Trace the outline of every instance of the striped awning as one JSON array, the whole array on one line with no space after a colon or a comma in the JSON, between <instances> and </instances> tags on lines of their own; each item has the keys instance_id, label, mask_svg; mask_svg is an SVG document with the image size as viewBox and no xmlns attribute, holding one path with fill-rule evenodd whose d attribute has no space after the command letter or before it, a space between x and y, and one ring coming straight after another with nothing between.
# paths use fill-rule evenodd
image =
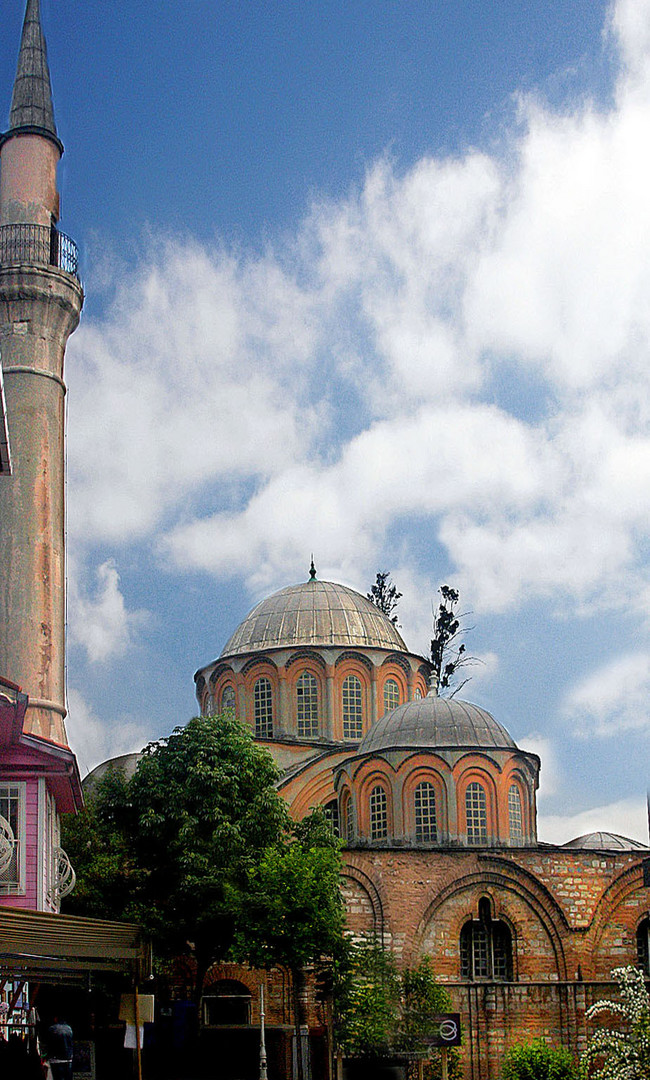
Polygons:
<instances>
[{"instance_id":1,"label":"striped awning","mask_svg":"<svg viewBox=\"0 0 650 1080\"><path fill-rule=\"evenodd\" d=\"M133 924L68 915L28 911L15 908L0 907L0 975L6 978L25 978L56 982L74 981L91 973L108 971L130 973L139 982L147 978L151 967L151 952L139 926Z\"/></svg>"}]
</instances>

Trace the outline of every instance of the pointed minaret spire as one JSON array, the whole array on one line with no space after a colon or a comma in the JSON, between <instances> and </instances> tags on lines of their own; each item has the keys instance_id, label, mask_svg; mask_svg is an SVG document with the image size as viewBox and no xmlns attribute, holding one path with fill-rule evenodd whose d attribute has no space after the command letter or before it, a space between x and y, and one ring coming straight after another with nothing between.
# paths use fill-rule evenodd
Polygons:
<instances>
[{"instance_id":1,"label":"pointed minaret spire","mask_svg":"<svg viewBox=\"0 0 650 1080\"><path fill-rule=\"evenodd\" d=\"M26 8L9 121L9 130L4 137L21 132L40 134L53 140L62 149L57 133L54 115L51 86L45 39L41 23L39 0L27 0Z\"/></svg>"}]
</instances>

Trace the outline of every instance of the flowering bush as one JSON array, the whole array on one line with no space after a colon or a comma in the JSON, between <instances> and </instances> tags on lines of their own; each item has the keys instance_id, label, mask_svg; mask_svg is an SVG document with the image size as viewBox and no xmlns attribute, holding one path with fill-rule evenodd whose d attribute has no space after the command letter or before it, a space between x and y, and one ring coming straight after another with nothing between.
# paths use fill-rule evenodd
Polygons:
<instances>
[{"instance_id":1,"label":"flowering bush","mask_svg":"<svg viewBox=\"0 0 650 1080\"><path fill-rule=\"evenodd\" d=\"M587 1012L588 1020L606 1013L618 1019L617 1027L597 1029L592 1036L581 1063L584 1075L591 1080L650 1080L650 1001L643 973L637 968L631 966L612 970L612 976L618 984L620 1001L603 1000L595 1003Z\"/></svg>"}]
</instances>

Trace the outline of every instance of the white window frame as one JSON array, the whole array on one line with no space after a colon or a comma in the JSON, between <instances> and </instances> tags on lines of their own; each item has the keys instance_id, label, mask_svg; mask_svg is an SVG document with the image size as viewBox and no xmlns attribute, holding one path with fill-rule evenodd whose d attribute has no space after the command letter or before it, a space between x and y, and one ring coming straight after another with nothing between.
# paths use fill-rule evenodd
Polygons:
<instances>
[{"instance_id":1,"label":"white window frame","mask_svg":"<svg viewBox=\"0 0 650 1080\"><path fill-rule=\"evenodd\" d=\"M18 803L16 816L17 822L17 828L14 835L16 844L18 848L17 865L17 882L8 883L0 878L0 896L25 896L26 890L26 781L2 781L0 785L0 797L7 798L15 797ZM10 794L15 791L15 795Z\"/></svg>"}]
</instances>

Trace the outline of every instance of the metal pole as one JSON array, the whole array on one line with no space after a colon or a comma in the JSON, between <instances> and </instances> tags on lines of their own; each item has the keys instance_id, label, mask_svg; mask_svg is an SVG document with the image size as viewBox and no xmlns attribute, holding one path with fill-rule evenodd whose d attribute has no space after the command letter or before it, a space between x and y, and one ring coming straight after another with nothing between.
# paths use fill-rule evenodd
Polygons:
<instances>
[{"instance_id":1,"label":"metal pole","mask_svg":"<svg viewBox=\"0 0 650 1080\"><path fill-rule=\"evenodd\" d=\"M140 1040L140 1021L139 1000L138 987L136 983L134 990L134 1013L135 1025L136 1047L136 1058L137 1080L142 1080L142 1058Z\"/></svg>"},{"instance_id":2,"label":"metal pole","mask_svg":"<svg viewBox=\"0 0 650 1080\"><path fill-rule=\"evenodd\" d=\"M267 1060L265 1040L265 1022L264 999L264 986L260 984L260 1065L259 1080L268 1080L267 1067Z\"/></svg>"},{"instance_id":3,"label":"metal pole","mask_svg":"<svg viewBox=\"0 0 650 1080\"><path fill-rule=\"evenodd\" d=\"M448 1080L448 1049L445 1045L441 1049L441 1080Z\"/></svg>"}]
</instances>

